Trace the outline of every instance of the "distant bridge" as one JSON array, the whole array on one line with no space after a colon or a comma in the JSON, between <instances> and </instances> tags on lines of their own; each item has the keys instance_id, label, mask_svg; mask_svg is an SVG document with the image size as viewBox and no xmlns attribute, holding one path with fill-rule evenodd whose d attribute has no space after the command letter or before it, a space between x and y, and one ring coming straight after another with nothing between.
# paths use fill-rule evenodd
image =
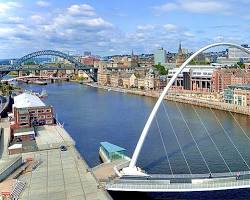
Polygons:
<instances>
[{"instance_id":1,"label":"distant bridge","mask_svg":"<svg viewBox=\"0 0 250 200\"><path fill-rule=\"evenodd\" d=\"M11 71L18 71L37 70L70 70L74 69L78 70L82 70L91 78L95 81L97 80L97 69L96 69L92 66L88 66L81 63L74 58L74 57L59 51L51 50L41 50L43 51L39 51L28 54L24 56L19 59L12 65L7 66L3 66L0 68L0 72L2 76L6 75L7 74ZM21 65L25 62L33 58L41 56L45 56L44 55L56 56L67 60L73 64L74 65L73 67L69 66L45 66L39 65L31 67Z\"/></svg>"}]
</instances>

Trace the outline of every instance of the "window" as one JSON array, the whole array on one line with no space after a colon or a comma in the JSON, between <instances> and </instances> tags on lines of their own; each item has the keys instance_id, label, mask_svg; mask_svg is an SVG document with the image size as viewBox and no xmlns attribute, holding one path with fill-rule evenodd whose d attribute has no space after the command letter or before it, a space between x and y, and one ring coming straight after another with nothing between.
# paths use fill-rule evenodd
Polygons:
<instances>
[{"instance_id":1,"label":"window","mask_svg":"<svg viewBox=\"0 0 250 200\"><path fill-rule=\"evenodd\" d=\"M27 123L20 123L20 125L21 127L30 125Z\"/></svg>"},{"instance_id":2,"label":"window","mask_svg":"<svg viewBox=\"0 0 250 200\"><path fill-rule=\"evenodd\" d=\"M46 109L46 112L49 113L51 112L51 109Z\"/></svg>"},{"instance_id":3,"label":"window","mask_svg":"<svg viewBox=\"0 0 250 200\"><path fill-rule=\"evenodd\" d=\"M47 118L52 118L52 115L46 115Z\"/></svg>"},{"instance_id":4,"label":"window","mask_svg":"<svg viewBox=\"0 0 250 200\"><path fill-rule=\"evenodd\" d=\"M51 120L46 120L46 124L52 124L54 122Z\"/></svg>"}]
</instances>

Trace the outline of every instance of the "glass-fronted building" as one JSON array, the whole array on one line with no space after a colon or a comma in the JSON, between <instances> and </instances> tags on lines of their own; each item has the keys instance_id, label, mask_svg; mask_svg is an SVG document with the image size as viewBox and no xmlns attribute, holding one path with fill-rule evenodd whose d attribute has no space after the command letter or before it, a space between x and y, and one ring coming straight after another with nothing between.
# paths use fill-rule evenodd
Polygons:
<instances>
[{"instance_id":1,"label":"glass-fronted building","mask_svg":"<svg viewBox=\"0 0 250 200\"><path fill-rule=\"evenodd\" d=\"M122 159L125 157L126 149L123 148L116 145L112 144L108 142L101 142L100 145L101 145L100 148L100 155L103 161L106 162L108 161L111 162L115 160Z\"/></svg>"},{"instance_id":2,"label":"glass-fronted building","mask_svg":"<svg viewBox=\"0 0 250 200\"><path fill-rule=\"evenodd\" d=\"M161 49L157 49L155 52L154 57L154 63L155 65L159 64L164 65L166 64L166 50L163 49L163 48L159 48Z\"/></svg>"}]
</instances>

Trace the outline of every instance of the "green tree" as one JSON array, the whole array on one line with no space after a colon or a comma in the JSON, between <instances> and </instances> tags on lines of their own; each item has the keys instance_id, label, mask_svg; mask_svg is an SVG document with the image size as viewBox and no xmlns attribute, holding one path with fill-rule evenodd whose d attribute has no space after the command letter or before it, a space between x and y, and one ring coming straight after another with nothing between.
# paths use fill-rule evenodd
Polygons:
<instances>
[{"instance_id":1,"label":"green tree","mask_svg":"<svg viewBox=\"0 0 250 200\"><path fill-rule=\"evenodd\" d=\"M154 65L154 68L158 71L160 75L167 75L168 74L168 70L166 70L164 66L160 64L156 64L158 65Z\"/></svg>"},{"instance_id":2,"label":"green tree","mask_svg":"<svg viewBox=\"0 0 250 200\"><path fill-rule=\"evenodd\" d=\"M242 62L237 62L237 65L242 69L246 68L245 67L245 64Z\"/></svg>"}]
</instances>

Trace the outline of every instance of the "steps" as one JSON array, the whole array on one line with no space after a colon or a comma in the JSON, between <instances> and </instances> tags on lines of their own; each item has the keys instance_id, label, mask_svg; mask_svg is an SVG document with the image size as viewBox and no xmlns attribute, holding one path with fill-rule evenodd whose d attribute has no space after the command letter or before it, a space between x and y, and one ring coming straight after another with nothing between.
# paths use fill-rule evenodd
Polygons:
<instances>
[{"instance_id":1,"label":"steps","mask_svg":"<svg viewBox=\"0 0 250 200\"><path fill-rule=\"evenodd\" d=\"M18 200L20 195L24 189L26 185L26 183L22 181L17 181L13 188L13 189L10 195L11 196L11 200Z\"/></svg>"}]
</instances>

